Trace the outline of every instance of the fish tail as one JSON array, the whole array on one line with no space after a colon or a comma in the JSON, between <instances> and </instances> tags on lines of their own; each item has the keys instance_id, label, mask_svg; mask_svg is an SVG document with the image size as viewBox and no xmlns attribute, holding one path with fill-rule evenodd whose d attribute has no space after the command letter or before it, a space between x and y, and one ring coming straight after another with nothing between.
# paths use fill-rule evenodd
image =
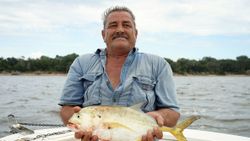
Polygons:
<instances>
[{"instance_id":1,"label":"fish tail","mask_svg":"<svg viewBox=\"0 0 250 141\"><path fill-rule=\"evenodd\" d=\"M169 132L178 140L176 141L187 141L186 137L183 134L183 130L193 123L196 120L200 118L200 116L192 116L179 123L173 128L167 127L166 126L160 127L161 132L162 131Z\"/></svg>"},{"instance_id":2,"label":"fish tail","mask_svg":"<svg viewBox=\"0 0 250 141\"><path fill-rule=\"evenodd\" d=\"M178 141L187 141L187 140L183 134L183 132L178 128L171 128L163 126L164 127L160 127L160 130L166 132L170 132L177 140Z\"/></svg>"}]
</instances>

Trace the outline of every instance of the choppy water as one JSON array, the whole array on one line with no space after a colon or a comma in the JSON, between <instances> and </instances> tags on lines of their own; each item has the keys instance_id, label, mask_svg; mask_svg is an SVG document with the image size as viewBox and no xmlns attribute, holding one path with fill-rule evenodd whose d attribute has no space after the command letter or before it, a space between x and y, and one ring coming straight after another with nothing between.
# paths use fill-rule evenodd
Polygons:
<instances>
[{"instance_id":1,"label":"choppy water","mask_svg":"<svg viewBox=\"0 0 250 141\"><path fill-rule=\"evenodd\" d=\"M221 132L250 137L250 77L242 76L176 76L175 80L177 91L178 100L181 108L182 119L188 116L197 114L202 116L202 118L194 123L190 128L211 131ZM9 134L7 119L7 114L14 114L20 122L45 123L62 124L58 114L58 112L60 107L57 105L66 76L0 76L0 137L2 137ZM35 127L31 127L29 128L36 129Z\"/></svg>"}]
</instances>

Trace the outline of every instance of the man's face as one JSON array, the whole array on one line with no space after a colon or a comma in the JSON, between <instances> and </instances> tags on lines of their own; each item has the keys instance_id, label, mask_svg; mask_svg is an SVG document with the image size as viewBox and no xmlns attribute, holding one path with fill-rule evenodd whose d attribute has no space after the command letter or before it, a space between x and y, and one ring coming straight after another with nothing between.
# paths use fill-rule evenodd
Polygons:
<instances>
[{"instance_id":1,"label":"man's face","mask_svg":"<svg viewBox=\"0 0 250 141\"><path fill-rule=\"evenodd\" d=\"M130 14L126 12L122 11L118 11L120 12L113 12L107 17L107 21L102 32L103 39L107 46L108 50L113 50L124 51L128 52L135 47L135 44L137 36L137 31L133 22L133 20Z\"/></svg>"}]
</instances>

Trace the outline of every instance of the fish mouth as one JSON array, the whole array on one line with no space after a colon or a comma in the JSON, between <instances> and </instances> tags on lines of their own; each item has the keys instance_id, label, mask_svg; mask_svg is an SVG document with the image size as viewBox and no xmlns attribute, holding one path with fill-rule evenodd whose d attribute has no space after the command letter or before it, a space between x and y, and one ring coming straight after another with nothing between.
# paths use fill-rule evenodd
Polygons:
<instances>
[{"instance_id":1,"label":"fish mouth","mask_svg":"<svg viewBox=\"0 0 250 141\"><path fill-rule=\"evenodd\" d=\"M71 129L71 130L76 132L80 130L78 125L73 123L70 123L70 121L67 125L67 127Z\"/></svg>"}]
</instances>

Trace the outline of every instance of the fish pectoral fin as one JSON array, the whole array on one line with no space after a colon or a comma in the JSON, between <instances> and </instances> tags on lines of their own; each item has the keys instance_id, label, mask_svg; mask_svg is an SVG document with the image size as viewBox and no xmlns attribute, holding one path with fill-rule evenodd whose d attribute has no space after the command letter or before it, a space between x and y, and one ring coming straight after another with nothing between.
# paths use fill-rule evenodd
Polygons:
<instances>
[{"instance_id":1,"label":"fish pectoral fin","mask_svg":"<svg viewBox=\"0 0 250 141\"><path fill-rule=\"evenodd\" d=\"M141 102L142 103L138 103L129 107L130 108L137 111L143 112L141 109L141 107L145 104Z\"/></svg>"},{"instance_id":2,"label":"fish pectoral fin","mask_svg":"<svg viewBox=\"0 0 250 141\"><path fill-rule=\"evenodd\" d=\"M176 127L177 129L178 127L181 131L181 132L186 128L189 126L195 121L201 118L200 116L191 116L189 117L183 121L177 124Z\"/></svg>"},{"instance_id":3,"label":"fish pectoral fin","mask_svg":"<svg viewBox=\"0 0 250 141\"><path fill-rule=\"evenodd\" d=\"M120 128L124 128L132 131L132 129L124 125L117 122L104 122L103 125L103 127L107 129Z\"/></svg>"}]
</instances>

